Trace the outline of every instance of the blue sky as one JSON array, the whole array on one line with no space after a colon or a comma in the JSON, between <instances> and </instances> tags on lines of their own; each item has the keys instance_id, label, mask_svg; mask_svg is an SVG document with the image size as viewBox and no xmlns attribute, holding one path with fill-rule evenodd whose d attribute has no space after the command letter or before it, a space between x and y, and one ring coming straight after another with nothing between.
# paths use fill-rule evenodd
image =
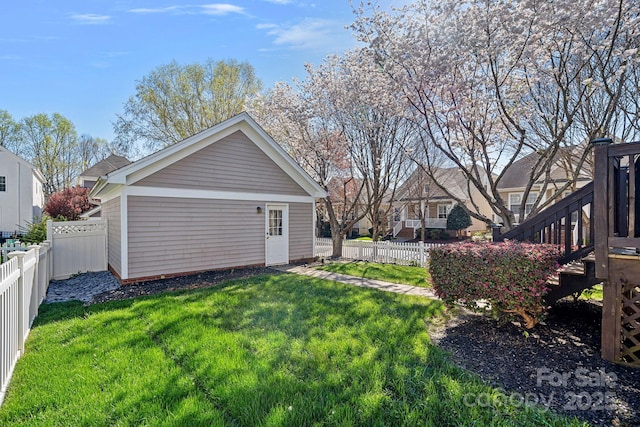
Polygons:
<instances>
[{"instance_id":1,"label":"blue sky","mask_svg":"<svg viewBox=\"0 0 640 427\"><path fill-rule=\"evenodd\" d=\"M113 136L112 124L127 98L134 94L136 82L156 67L174 60L184 64L204 61L208 58L247 61L253 65L265 88L269 88L277 81L290 81L293 76L304 77L304 63L320 63L326 54L342 52L357 45L350 30L343 28L355 20L349 0L223 0L217 4L211 0L182 2L166 0L21 0L4 3L0 15L0 108L8 111L16 120L32 114L59 112L74 123L79 134L86 133L111 140ZM381 0L382 6L388 6L391 0Z\"/></svg>"}]
</instances>

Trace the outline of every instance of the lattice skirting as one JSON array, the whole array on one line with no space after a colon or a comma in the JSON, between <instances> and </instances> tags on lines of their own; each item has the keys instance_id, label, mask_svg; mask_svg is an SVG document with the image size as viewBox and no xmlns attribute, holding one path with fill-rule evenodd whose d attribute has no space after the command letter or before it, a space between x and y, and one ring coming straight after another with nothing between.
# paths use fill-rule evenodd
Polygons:
<instances>
[{"instance_id":1,"label":"lattice skirting","mask_svg":"<svg viewBox=\"0 0 640 427\"><path fill-rule=\"evenodd\" d=\"M640 366L640 286L635 284L622 283L621 312L621 324L622 344L620 357L623 362L636 366Z\"/></svg>"}]
</instances>

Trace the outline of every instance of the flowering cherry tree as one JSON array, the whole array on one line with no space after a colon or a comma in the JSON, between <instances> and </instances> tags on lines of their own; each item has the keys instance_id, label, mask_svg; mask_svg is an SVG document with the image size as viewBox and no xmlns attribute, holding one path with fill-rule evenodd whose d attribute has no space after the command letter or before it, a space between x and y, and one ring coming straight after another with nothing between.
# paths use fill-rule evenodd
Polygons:
<instances>
[{"instance_id":1,"label":"flowering cherry tree","mask_svg":"<svg viewBox=\"0 0 640 427\"><path fill-rule=\"evenodd\" d=\"M404 173L406 156L404 148L413 131L404 117L405 109L404 99L391 89L393 84L381 70L367 51L355 50L340 56L328 56L319 67L307 65L307 76L293 87L283 83L276 84L269 94L253 104L252 112L257 119L276 140L282 143L292 156L328 191L331 179L338 178L348 186L341 191L331 191L323 201L332 231L334 256L340 256L344 234L367 215L373 225L373 238L377 239L385 230L390 207L388 201L395 191Z\"/></svg>"},{"instance_id":2,"label":"flowering cherry tree","mask_svg":"<svg viewBox=\"0 0 640 427\"><path fill-rule=\"evenodd\" d=\"M452 165L456 166L489 203L494 213L502 218L509 229L516 219L498 190L504 171L525 154L536 151L540 157L527 173L529 184L522 198L521 212L535 181L543 183L531 212L537 211L556 196L575 186L575 182L590 154L590 146L584 142L596 137L609 136L625 138L637 132L638 98L632 94L637 89L639 33L637 4L631 0L577 2L570 0L517 2L445 0L438 2L419 1L391 12L360 9L353 27L360 40L368 44L384 73L404 94L412 115L423 131L421 141L427 147L436 147ZM567 151L577 151L566 171L566 182L560 186L553 186L550 173L560 154ZM491 219L472 209L470 215L489 223ZM555 195L543 200L548 189Z\"/></svg>"}]
</instances>

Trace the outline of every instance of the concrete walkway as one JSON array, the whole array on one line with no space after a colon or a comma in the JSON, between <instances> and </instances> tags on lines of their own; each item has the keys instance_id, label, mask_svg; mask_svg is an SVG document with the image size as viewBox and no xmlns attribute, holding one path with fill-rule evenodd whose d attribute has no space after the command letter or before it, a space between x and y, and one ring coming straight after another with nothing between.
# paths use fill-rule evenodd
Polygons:
<instances>
[{"instance_id":1,"label":"concrete walkway","mask_svg":"<svg viewBox=\"0 0 640 427\"><path fill-rule=\"evenodd\" d=\"M399 284L377 280L358 277L320 270L315 269L303 266L284 266L276 269L281 271L314 277L329 280L361 287L370 288L388 292L426 297L434 299L439 299L431 289L402 284Z\"/></svg>"}]
</instances>

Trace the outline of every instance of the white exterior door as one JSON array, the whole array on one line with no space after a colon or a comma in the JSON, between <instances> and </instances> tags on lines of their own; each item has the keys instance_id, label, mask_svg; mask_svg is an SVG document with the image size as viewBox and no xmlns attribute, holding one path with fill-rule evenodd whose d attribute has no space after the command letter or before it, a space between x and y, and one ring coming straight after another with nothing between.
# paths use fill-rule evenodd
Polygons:
<instances>
[{"instance_id":1,"label":"white exterior door","mask_svg":"<svg viewBox=\"0 0 640 427\"><path fill-rule=\"evenodd\" d=\"M284 204L267 204L266 208L267 212L266 219L266 241L265 248L266 252L265 257L265 265L274 265L285 264L289 262L288 213L288 205Z\"/></svg>"}]
</instances>

